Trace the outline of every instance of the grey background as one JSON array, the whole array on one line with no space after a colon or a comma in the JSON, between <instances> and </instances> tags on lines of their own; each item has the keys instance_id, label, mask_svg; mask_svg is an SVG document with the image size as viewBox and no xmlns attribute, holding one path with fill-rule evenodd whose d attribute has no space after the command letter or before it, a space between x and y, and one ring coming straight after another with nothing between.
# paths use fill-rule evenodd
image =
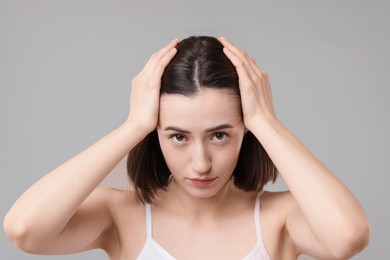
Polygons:
<instances>
[{"instance_id":1,"label":"grey background","mask_svg":"<svg viewBox=\"0 0 390 260\"><path fill-rule=\"evenodd\" d=\"M388 201L389 195L388 148L390 144L389 106L390 33L389 1L204 1L95 1L21 1L1 0L0 5L0 179L0 218L3 219L8 209L20 194L38 179L60 164L83 150L122 123L128 116L130 81L142 68L151 54L176 37L183 38L193 35L225 36L249 53L270 75L276 110L280 119L302 142L344 182L362 203L372 224L372 237L369 247L353 259L386 259L390 257L388 249L390 209ZM0 259L107 259L102 250L67 256L36 256L23 253L0 231ZM103 184L127 188L123 165L119 165ZM272 190L286 189L281 179L276 185L268 187Z\"/></svg>"}]
</instances>

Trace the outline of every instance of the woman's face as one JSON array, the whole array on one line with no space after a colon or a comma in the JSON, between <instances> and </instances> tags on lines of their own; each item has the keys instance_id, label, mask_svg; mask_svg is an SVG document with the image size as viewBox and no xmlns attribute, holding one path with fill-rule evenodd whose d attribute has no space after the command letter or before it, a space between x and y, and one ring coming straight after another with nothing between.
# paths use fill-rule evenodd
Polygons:
<instances>
[{"instance_id":1,"label":"woman's face","mask_svg":"<svg viewBox=\"0 0 390 260\"><path fill-rule=\"evenodd\" d=\"M226 185L232 174L237 162L241 145L245 131L240 110L239 98L226 90L208 89L200 91L191 97L173 94L161 95L159 121L157 129L160 144L164 157L176 183L183 190L194 197L207 198L214 196Z\"/></svg>"}]
</instances>

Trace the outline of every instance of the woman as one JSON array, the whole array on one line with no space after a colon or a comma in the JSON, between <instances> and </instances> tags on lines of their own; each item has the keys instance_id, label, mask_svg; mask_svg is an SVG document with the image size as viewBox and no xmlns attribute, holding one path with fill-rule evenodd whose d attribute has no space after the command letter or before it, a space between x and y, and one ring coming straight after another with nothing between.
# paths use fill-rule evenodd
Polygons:
<instances>
[{"instance_id":1,"label":"woman","mask_svg":"<svg viewBox=\"0 0 390 260\"><path fill-rule=\"evenodd\" d=\"M111 259L295 259L302 253L323 259L343 259L351 257L365 248L369 241L370 228L364 210L348 189L300 143L281 123L275 115L268 75L243 51L222 37L218 39L211 37L191 37L180 41L176 39L151 56L144 68L132 81L131 105L128 120L118 128L81 153L49 173L28 189L13 205L4 220L5 231L12 240L25 251L38 254L67 254L98 248L105 250ZM96 187L129 151L127 171L136 189L128 191ZM263 192L264 183L276 180L276 167L289 188L288 192Z\"/></svg>"}]
</instances>

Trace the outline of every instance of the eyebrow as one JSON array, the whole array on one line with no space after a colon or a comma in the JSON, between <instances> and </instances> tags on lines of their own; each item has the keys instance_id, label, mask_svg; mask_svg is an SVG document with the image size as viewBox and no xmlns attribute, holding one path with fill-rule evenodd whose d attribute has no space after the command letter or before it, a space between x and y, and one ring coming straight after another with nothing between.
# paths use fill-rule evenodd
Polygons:
<instances>
[{"instance_id":1,"label":"eyebrow","mask_svg":"<svg viewBox=\"0 0 390 260\"><path fill-rule=\"evenodd\" d=\"M218 126L206 129L205 132L212 132L220 130L229 128L233 128L233 126L229 124L221 124L223 125L218 125ZM182 133L190 134L191 132L187 130L182 129L174 126L169 126L164 128L164 131L174 131Z\"/></svg>"}]
</instances>

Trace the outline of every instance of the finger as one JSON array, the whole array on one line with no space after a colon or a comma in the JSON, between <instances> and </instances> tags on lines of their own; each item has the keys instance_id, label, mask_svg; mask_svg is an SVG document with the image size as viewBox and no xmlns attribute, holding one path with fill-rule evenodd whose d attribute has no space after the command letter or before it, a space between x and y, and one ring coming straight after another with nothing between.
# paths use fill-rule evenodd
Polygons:
<instances>
[{"instance_id":1,"label":"finger","mask_svg":"<svg viewBox=\"0 0 390 260\"><path fill-rule=\"evenodd\" d=\"M268 78L268 73L258 66L255 59L251 58L249 59L249 63L255 73L261 78L266 77Z\"/></svg>"},{"instance_id":2,"label":"finger","mask_svg":"<svg viewBox=\"0 0 390 260\"><path fill-rule=\"evenodd\" d=\"M158 77L161 77L166 67L172 59L176 54L177 53L177 49L176 48L172 48L169 52L164 55L157 66L156 67L156 72Z\"/></svg>"},{"instance_id":3,"label":"finger","mask_svg":"<svg viewBox=\"0 0 390 260\"><path fill-rule=\"evenodd\" d=\"M258 74L256 70L255 71L256 64L254 67L253 59L251 59L247 53L230 42L226 39L227 38L222 37L217 38L220 40L222 44L226 47L232 52L240 59L244 62L247 69L252 80L255 80L256 76L258 76Z\"/></svg>"},{"instance_id":4,"label":"finger","mask_svg":"<svg viewBox=\"0 0 390 260\"><path fill-rule=\"evenodd\" d=\"M155 66L153 64L160 60L165 55L174 48L175 48L180 41L180 40L176 38L167 45L156 52L152 54L145 66L145 68L151 67Z\"/></svg>"},{"instance_id":5,"label":"finger","mask_svg":"<svg viewBox=\"0 0 390 260\"><path fill-rule=\"evenodd\" d=\"M236 60L238 60L239 61L235 64L238 73L244 73L242 72L243 70L242 69L238 69L238 66L243 67L245 70L245 74L242 75L241 78L242 77L246 74L254 84L257 84L259 78L259 74L256 71L254 67L257 65L253 64L252 60L249 58L243 57L245 58L240 57L235 53L230 50L229 48L225 47L226 48L226 52L231 52L230 56L232 57L236 56Z\"/></svg>"},{"instance_id":6,"label":"finger","mask_svg":"<svg viewBox=\"0 0 390 260\"><path fill-rule=\"evenodd\" d=\"M268 74L265 71L258 67L255 60L249 57L249 55L244 51L229 41L224 37L220 37L218 38L225 47L227 47L232 50L232 51L252 68L250 71L253 71L258 76L261 78L266 77L268 78Z\"/></svg>"},{"instance_id":7,"label":"finger","mask_svg":"<svg viewBox=\"0 0 390 260\"><path fill-rule=\"evenodd\" d=\"M271 100L270 102L272 103L272 90L269 84L269 77L268 73L256 65L256 60L252 59L250 59L251 66L258 76L257 78L262 82L264 87L261 88L263 92L263 96L268 97L268 100Z\"/></svg>"},{"instance_id":8,"label":"finger","mask_svg":"<svg viewBox=\"0 0 390 260\"><path fill-rule=\"evenodd\" d=\"M257 80L258 80L263 83L260 84L263 86L261 89L263 92L263 96L268 97L268 99L272 101L272 91L269 84L269 78L268 73L256 65L256 61L254 59L250 59L250 63L254 72L257 74Z\"/></svg>"},{"instance_id":9,"label":"finger","mask_svg":"<svg viewBox=\"0 0 390 260\"><path fill-rule=\"evenodd\" d=\"M253 82L254 81L254 77L258 76L257 75L253 70L250 65L248 67L248 64L242 60L239 56L228 48L224 46L223 50L226 55L230 60L236 68L239 77L244 83L249 81Z\"/></svg>"},{"instance_id":10,"label":"finger","mask_svg":"<svg viewBox=\"0 0 390 260\"><path fill-rule=\"evenodd\" d=\"M179 39L175 38L177 39L172 40L169 44L162 48L158 51L153 54L152 57L158 60L160 59L166 54L179 43Z\"/></svg>"},{"instance_id":11,"label":"finger","mask_svg":"<svg viewBox=\"0 0 390 260\"><path fill-rule=\"evenodd\" d=\"M253 69L260 78L267 78L268 80L269 76L268 73L261 68L257 65L255 60L251 58L250 63Z\"/></svg>"},{"instance_id":12,"label":"finger","mask_svg":"<svg viewBox=\"0 0 390 260\"><path fill-rule=\"evenodd\" d=\"M244 51L229 41L224 37L221 37L219 38L222 44L226 47L227 47L238 56L242 59L248 59L249 57L249 55Z\"/></svg>"}]
</instances>

